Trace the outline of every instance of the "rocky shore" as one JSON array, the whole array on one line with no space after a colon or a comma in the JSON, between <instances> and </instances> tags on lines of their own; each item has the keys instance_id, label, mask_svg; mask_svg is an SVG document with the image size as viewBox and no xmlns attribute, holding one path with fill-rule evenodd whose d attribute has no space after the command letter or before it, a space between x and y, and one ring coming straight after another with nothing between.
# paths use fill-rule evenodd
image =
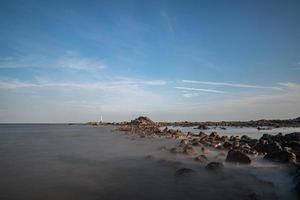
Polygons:
<instances>
[{"instance_id":1,"label":"rocky shore","mask_svg":"<svg viewBox=\"0 0 300 200\"><path fill-rule=\"evenodd\" d=\"M212 171L223 169L223 162L235 165L247 165L251 164L253 158L260 156L267 162L282 164L286 165L296 172L294 174L295 189L300 197L300 168L298 163L300 160L300 132L296 132L284 135L280 134L275 135L265 134L259 139L253 139L246 135L240 136L221 136L216 132L212 132L209 134L199 130L199 134L191 133L184 133L178 130L170 129L162 127L163 123L155 123L147 117L138 117L138 118L127 123L119 124L118 123L117 130L126 132L142 138L161 137L173 138L178 140L178 144L170 149L170 153L187 155L196 161L205 164L205 169ZM249 124L245 123L233 123L236 125L250 126L255 125L259 126L274 125L275 122L281 126L287 125L287 123L280 122L276 120L271 121L253 121ZM206 155L207 149L213 149L223 153L223 160L215 161L209 161ZM200 129L207 130L207 126L216 125L225 126L232 125L232 123L227 123L207 123L198 125ZM178 169L177 174L191 173L191 169ZM200 154L195 151L195 148L201 148L201 153ZM300 121L298 117L295 121ZM298 123L290 122L295 125Z\"/></svg>"},{"instance_id":2,"label":"rocky shore","mask_svg":"<svg viewBox=\"0 0 300 200\"><path fill-rule=\"evenodd\" d=\"M214 122L210 121L202 122L191 122L187 121L179 122L159 122L160 127L161 126L179 126L183 127L194 126L198 126L201 130L201 127L215 126L222 127L230 126L235 127L263 127L273 128L286 127L300 127L300 117L293 119L281 120L277 119L273 120L269 120L263 119L259 120L243 121L226 121Z\"/></svg>"}]
</instances>

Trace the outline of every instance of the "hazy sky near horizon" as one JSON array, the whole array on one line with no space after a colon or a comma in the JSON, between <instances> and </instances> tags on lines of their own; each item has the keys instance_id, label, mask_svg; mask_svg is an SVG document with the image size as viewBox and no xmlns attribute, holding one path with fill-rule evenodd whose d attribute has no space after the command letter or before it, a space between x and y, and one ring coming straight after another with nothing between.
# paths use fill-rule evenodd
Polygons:
<instances>
[{"instance_id":1,"label":"hazy sky near horizon","mask_svg":"<svg viewBox=\"0 0 300 200\"><path fill-rule=\"evenodd\" d=\"M205 1L175 1L117 0L101 1L63 1L1 0L0 8L0 122L81 122L99 119L101 114L105 120L129 120L140 115L146 115L156 120L194 120L243 120L267 118L291 118L300 116L300 1L285 0Z\"/></svg>"}]
</instances>

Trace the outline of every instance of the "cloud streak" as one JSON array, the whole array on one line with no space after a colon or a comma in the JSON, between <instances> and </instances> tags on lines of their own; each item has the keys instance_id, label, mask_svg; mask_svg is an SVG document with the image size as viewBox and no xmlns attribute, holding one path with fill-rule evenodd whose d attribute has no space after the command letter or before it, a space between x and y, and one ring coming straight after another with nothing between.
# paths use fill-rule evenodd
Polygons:
<instances>
[{"instance_id":1,"label":"cloud streak","mask_svg":"<svg viewBox=\"0 0 300 200\"><path fill-rule=\"evenodd\" d=\"M4 57L0 58L0 68L4 69L21 68L45 68L54 69L52 68L64 69L84 71L88 71L99 70L103 69L107 67L102 61L96 58L86 57L82 56L75 52L68 52L63 55L56 57L50 57L39 55L30 55L11 57Z\"/></svg>"},{"instance_id":2,"label":"cloud streak","mask_svg":"<svg viewBox=\"0 0 300 200\"><path fill-rule=\"evenodd\" d=\"M247 84L235 83L217 82L203 81L187 80L183 80L181 81L185 83L200 84L204 85L221 86L232 87L245 88L262 89L268 89L277 90L281 90L281 88L279 87L269 86L253 85Z\"/></svg>"},{"instance_id":3,"label":"cloud streak","mask_svg":"<svg viewBox=\"0 0 300 200\"><path fill-rule=\"evenodd\" d=\"M199 88L183 87L173 87L176 89L187 91L196 91L200 92L213 93L222 94L226 93L226 92L218 90L207 89Z\"/></svg>"}]
</instances>

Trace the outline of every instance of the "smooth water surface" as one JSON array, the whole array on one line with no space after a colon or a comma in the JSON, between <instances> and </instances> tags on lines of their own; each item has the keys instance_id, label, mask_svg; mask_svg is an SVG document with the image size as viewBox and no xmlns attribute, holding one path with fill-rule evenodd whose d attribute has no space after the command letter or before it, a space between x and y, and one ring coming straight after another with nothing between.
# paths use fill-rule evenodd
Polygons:
<instances>
[{"instance_id":1,"label":"smooth water surface","mask_svg":"<svg viewBox=\"0 0 300 200\"><path fill-rule=\"evenodd\" d=\"M136 199L140 200L161 199L211 199L215 200L234 199L249 199L248 195L255 192L263 199L296 199L292 190L293 186L290 170L283 166L272 165L257 160L249 167L225 165L224 169L218 172L209 172L204 169L205 165L194 161L194 157L183 155L174 155L168 150L179 142L173 139L158 138L146 139L114 131L112 126L96 127L80 125L12 125L0 125L0 200L53 200L77 200ZM207 155L210 161L216 160L220 161L224 160L224 155L208 150ZM195 172L185 176L176 176L175 171L183 167L192 168Z\"/></svg>"}]
</instances>

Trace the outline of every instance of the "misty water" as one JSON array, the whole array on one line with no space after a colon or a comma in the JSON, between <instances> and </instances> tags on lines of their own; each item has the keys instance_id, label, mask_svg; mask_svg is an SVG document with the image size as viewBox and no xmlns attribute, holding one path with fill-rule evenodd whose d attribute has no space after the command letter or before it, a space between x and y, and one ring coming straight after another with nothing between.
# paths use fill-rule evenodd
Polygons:
<instances>
[{"instance_id":1,"label":"misty water","mask_svg":"<svg viewBox=\"0 0 300 200\"><path fill-rule=\"evenodd\" d=\"M249 199L248 194L255 193L263 199L296 199L293 188L291 169L285 166L264 162L258 157L253 159L253 163L249 166L235 166L224 163L224 169L217 172L206 171L203 164L197 162L191 157L180 154L171 154L169 149L177 144L179 140L162 138L140 138L112 130L115 128L111 126L96 127L80 125L0 125L0 199L10 200L27 199L33 200L48 199L64 200L68 199L77 200L136 199L142 200L159 199L211 199L215 200L222 199ZM210 161L223 161L225 158L223 153L207 149L206 153ZM175 171L183 167L190 168L196 172L183 176L176 176Z\"/></svg>"}]
</instances>

